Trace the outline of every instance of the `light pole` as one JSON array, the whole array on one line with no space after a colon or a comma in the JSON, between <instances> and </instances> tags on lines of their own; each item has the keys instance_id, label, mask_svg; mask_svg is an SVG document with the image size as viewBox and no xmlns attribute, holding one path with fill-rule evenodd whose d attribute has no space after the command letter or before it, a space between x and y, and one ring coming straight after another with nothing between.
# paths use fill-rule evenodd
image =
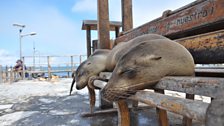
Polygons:
<instances>
[{"instance_id":1,"label":"light pole","mask_svg":"<svg viewBox=\"0 0 224 126\"><path fill-rule=\"evenodd\" d=\"M19 27L19 35L20 49L20 60L22 60L22 52L21 47L22 49L21 40L21 36L23 28L25 28L25 25L16 23L14 23L13 26L18 27Z\"/></svg>"},{"instance_id":2,"label":"light pole","mask_svg":"<svg viewBox=\"0 0 224 126\"><path fill-rule=\"evenodd\" d=\"M22 34L22 31L24 27L25 29L25 25L16 23L14 23L13 26L18 27L19 27L19 35L20 49L20 60L23 61L23 77L22 75L23 79L25 76L25 72L24 59L22 59L22 38L26 36L30 36L35 35L37 34L34 32L33 32L26 34Z\"/></svg>"},{"instance_id":3,"label":"light pole","mask_svg":"<svg viewBox=\"0 0 224 126\"><path fill-rule=\"evenodd\" d=\"M22 61L22 38L26 36L31 36L36 35L36 32L32 32L27 34L21 34L20 32L20 58Z\"/></svg>"}]
</instances>

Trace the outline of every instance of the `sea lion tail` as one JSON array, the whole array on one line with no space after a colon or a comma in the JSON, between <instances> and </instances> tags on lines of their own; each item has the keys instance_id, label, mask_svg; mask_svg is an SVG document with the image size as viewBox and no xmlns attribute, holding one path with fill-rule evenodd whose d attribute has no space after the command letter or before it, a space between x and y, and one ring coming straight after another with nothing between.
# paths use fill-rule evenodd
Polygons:
<instances>
[{"instance_id":1,"label":"sea lion tail","mask_svg":"<svg viewBox=\"0 0 224 126\"><path fill-rule=\"evenodd\" d=\"M76 79L75 81L75 77L73 77L73 80L70 88L70 92L69 94L71 97L72 90L73 92L73 87L75 83Z\"/></svg>"}]
</instances>

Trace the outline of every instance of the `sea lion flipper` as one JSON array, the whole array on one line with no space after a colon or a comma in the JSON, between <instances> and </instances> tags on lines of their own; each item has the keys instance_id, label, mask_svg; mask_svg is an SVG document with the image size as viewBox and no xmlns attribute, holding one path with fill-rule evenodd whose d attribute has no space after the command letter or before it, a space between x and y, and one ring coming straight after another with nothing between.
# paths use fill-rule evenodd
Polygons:
<instances>
[{"instance_id":1,"label":"sea lion flipper","mask_svg":"<svg viewBox=\"0 0 224 126\"><path fill-rule=\"evenodd\" d=\"M71 96L72 90L73 92L73 87L75 83L76 80L74 76L73 79L70 89L70 91L69 95Z\"/></svg>"}]
</instances>

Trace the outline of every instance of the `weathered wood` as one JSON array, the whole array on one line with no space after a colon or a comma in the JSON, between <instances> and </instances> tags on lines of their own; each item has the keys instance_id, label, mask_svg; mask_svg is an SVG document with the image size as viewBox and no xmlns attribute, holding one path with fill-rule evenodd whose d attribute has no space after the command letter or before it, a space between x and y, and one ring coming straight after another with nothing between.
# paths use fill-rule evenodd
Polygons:
<instances>
[{"instance_id":1,"label":"weathered wood","mask_svg":"<svg viewBox=\"0 0 224 126\"><path fill-rule=\"evenodd\" d=\"M134 29L124 33L124 35L116 39L117 44L118 42L127 41L132 39L143 34L152 33L154 33L164 35L172 39L175 39L194 35L199 34L205 33L222 29L224 28L224 1L222 0L198 0L190 4L185 6L166 15L168 16L164 18L161 17L154 20L145 24Z\"/></svg>"},{"instance_id":2,"label":"weathered wood","mask_svg":"<svg viewBox=\"0 0 224 126\"><path fill-rule=\"evenodd\" d=\"M120 27L115 27L115 36L116 38L119 37L119 31Z\"/></svg>"},{"instance_id":3,"label":"weathered wood","mask_svg":"<svg viewBox=\"0 0 224 126\"><path fill-rule=\"evenodd\" d=\"M133 28L133 24L132 11L132 0L121 0L122 8L122 31L127 31L132 29Z\"/></svg>"},{"instance_id":4,"label":"weathered wood","mask_svg":"<svg viewBox=\"0 0 224 126\"><path fill-rule=\"evenodd\" d=\"M93 40L92 42L93 48L92 46L93 53L97 48L98 50L98 40Z\"/></svg>"},{"instance_id":5,"label":"weathered wood","mask_svg":"<svg viewBox=\"0 0 224 126\"><path fill-rule=\"evenodd\" d=\"M214 69L209 68L205 69L206 68L199 68L201 69L197 68L195 70L195 76L210 77L224 77L224 68L212 68Z\"/></svg>"},{"instance_id":6,"label":"weathered wood","mask_svg":"<svg viewBox=\"0 0 224 126\"><path fill-rule=\"evenodd\" d=\"M102 110L94 111L94 113L85 112L80 115L83 117L88 117L99 116L107 114L118 114L118 109L116 108L112 108L110 109L106 109ZM130 111L134 109L134 111L139 111L148 109L152 109L152 107L148 106L140 106L137 108L128 108L129 110Z\"/></svg>"},{"instance_id":7,"label":"weathered wood","mask_svg":"<svg viewBox=\"0 0 224 126\"><path fill-rule=\"evenodd\" d=\"M158 120L158 124L161 126L168 126L169 124L167 115L167 111L163 109L156 107L156 109ZM164 90L156 89L155 92L159 93L164 94Z\"/></svg>"},{"instance_id":8,"label":"weathered wood","mask_svg":"<svg viewBox=\"0 0 224 126\"><path fill-rule=\"evenodd\" d=\"M187 117L183 117L183 126L192 126L192 119ZM188 99L192 99L193 100L194 99L194 95L192 94L186 94L186 98Z\"/></svg>"},{"instance_id":9,"label":"weathered wood","mask_svg":"<svg viewBox=\"0 0 224 126\"><path fill-rule=\"evenodd\" d=\"M160 89L176 91L183 92L185 93L199 95L211 97L215 98L218 94L224 90L224 78L220 78L202 77L164 77L156 84L154 88L156 89Z\"/></svg>"},{"instance_id":10,"label":"weathered wood","mask_svg":"<svg viewBox=\"0 0 224 126\"><path fill-rule=\"evenodd\" d=\"M91 54L91 30L90 26L87 26L86 33L86 39L87 53L88 58Z\"/></svg>"},{"instance_id":11,"label":"weathered wood","mask_svg":"<svg viewBox=\"0 0 224 126\"><path fill-rule=\"evenodd\" d=\"M130 126L130 115L129 111L128 106L125 100L121 100L116 103L118 107L118 126Z\"/></svg>"},{"instance_id":12,"label":"weathered wood","mask_svg":"<svg viewBox=\"0 0 224 126\"><path fill-rule=\"evenodd\" d=\"M97 24L98 32L98 39L100 44L100 48L103 49L110 49L110 37L109 30L110 32L109 16L108 4L108 0L97 0L97 10L98 16L97 14L98 20L98 26Z\"/></svg>"},{"instance_id":13,"label":"weathered wood","mask_svg":"<svg viewBox=\"0 0 224 126\"><path fill-rule=\"evenodd\" d=\"M71 56L71 72L74 73L74 67L73 56ZM68 73L69 73L69 72L68 71Z\"/></svg>"},{"instance_id":14,"label":"weathered wood","mask_svg":"<svg viewBox=\"0 0 224 126\"><path fill-rule=\"evenodd\" d=\"M108 79L109 80L112 74L111 72L102 72L98 75L101 77L105 79Z\"/></svg>"},{"instance_id":15,"label":"weathered wood","mask_svg":"<svg viewBox=\"0 0 224 126\"><path fill-rule=\"evenodd\" d=\"M3 72L2 65L0 65L0 83L3 83Z\"/></svg>"},{"instance_id":16,"label":"weathered wood","mask_svg":"<svg viewBox=\"0 0 224 126\"><path fill-rule=\"evenodd\" d=\"M174 40L176 41L187 48L192 55L196 64L207 64L220 63L224 63L224 30L219 30L221 31L217 31L203 34L185 38Z\"/></svg>"},{"instance_id":17,"label":"weathered wood","mask_svg":"<svg viewBox=\"0 0 224 126\"><path fill-rule=\"evenodd\" d=\"M207 103L202 102L198 101L194 101L192 100L179 98L165 95L151 92L147 91L138 91L136 94L136 95L130 97L129 99L136 100L140 101L153 107L157 107L171 112L185 116L189 118L192 118L201 122L204 122L205 120L206 111L208 107L209 104Z\"/></svg>"},{"instance_id":18,"label":"weathered wood","mask_svg":"<svg viewBox=\"0 0 224 126\"><path fill-rule=\"evenodd\" d=\"M97 25L98 21L96 20L83 20L82 26L82 30L87 30L87 27L90 26L91 28L91 30L97 30ZM116 31L117 27L119 29L122 25L122 23L118 21L110 21L110 31Z\"/></svg>"},{"instance_id":19,"label":"weathered wood","mask_svg":"<svg viewBox=\"0 0 224 126\"><path fill-rule=\"evenodd\" d=\"M50 60L50 56L47 56L48 68L48 80L50 81L52 77L51 74L51 69Z\"/></svg>"},{"instance_id":20,"label":"weathered wood","mask_svg":"<svg viewBox=\"0 0 224 126\"><path fill-rule=\"evenodd\" d=\"M97 111L96 111L93 113L82 113L81 116L84 117L90 117L103 115L108 114L117 114L118 110L117 112L117 108L111 108L113 109L108 109Z\"/></svg>"}]
</instances>

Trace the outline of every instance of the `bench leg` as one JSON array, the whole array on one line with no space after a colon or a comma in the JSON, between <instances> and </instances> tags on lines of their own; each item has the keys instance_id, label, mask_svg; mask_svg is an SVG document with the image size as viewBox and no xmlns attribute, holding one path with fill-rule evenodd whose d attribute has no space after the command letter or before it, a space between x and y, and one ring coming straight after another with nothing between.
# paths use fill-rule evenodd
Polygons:
<instances>
[{"instance_id":1,"label":"bench leg","mask_svg":"<svg viewBox=\"0 0 224 126\"><path fill-rule=\"evenodd\" d=\"M192 126L192 119L187 117L183 117L182 123L183 121L183 126ZM192 94L186 94L186 98L189 99L194 99L194 95Z\"/></svg>"},{"instance_id":2,"label":"bench leg","mask_svg":"<svg viewBox=\"0 0 224 126\"><path fill-rule=\"evenodd\" d=\"M121 100L116 103L118 107L118 126L130 126L130 115L129 111L128 106L125 100Z\"/></svg>"},{"instance_id":3,"label":"bench leg","mask_svg":"<svg viewBox=\"0 0 224 126\"><path fill-rule=\"evenodd\" d=\"M156 111L157 113L159 126L169 126L168 118L167 115L167 111L159 108L156 108ZM156 89L155 92L159 93L164 94L164 90L162 90Z\"/></svg>"}]
</instances>

